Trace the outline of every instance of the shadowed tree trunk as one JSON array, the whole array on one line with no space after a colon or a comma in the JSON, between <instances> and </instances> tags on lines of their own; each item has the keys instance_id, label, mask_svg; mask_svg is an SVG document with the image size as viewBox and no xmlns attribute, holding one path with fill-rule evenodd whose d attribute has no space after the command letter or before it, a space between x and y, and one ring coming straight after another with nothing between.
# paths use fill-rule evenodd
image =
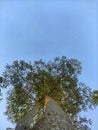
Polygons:
<instances>
[{"instance_id":1,"label":"shadowed tree trunk","mask_svg":"<svg viewBox=\"0 0 98 130\"><path fill-rule=\"evenodd\" d=\"M34 110L29 111L25 118L20 122L16 125L15 130L30 130L30 127L33 121L33 119L35 116L37 112L37 109L35 105L33 109Z\"/></svg>"},{"instance_id":2,"label":"shadowed tree trunk","mask_svg":"<svg viewBox=\"0 0 98 130\"><path fill-rule=\"evenodd\" d=\"M45 101L45 112L44 114L34 126L32 129L33 130L77 130L74 127L66 114L58 104L58 103L51 98L52 97L47 97ZM33 114L31 113L29 113L25 119L16 126L15 130L30 130L30 123L32 123L32 119L31 121Z\"/></svg>"},{"instance_id":3,"label":"shadowed tree trunk","mask_svg":"<svg viewBox=\"0 0 98 130\"><path fill-rule=\"evenodd\" d=\"M64 112L61 107L56 103L58 102L55 102L52 98L48 97L48 101L46 105L45 112L44 116L36 123L32 130L76 130L72 125L72 124L68 117Z\"/></svg>"}]
</instances>

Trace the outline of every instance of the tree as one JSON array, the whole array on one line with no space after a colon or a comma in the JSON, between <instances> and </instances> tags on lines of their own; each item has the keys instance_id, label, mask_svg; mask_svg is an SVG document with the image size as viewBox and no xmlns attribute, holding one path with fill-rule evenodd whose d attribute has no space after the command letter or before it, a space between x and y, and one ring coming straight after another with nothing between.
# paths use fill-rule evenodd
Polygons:
<instances>
[{"instance_id":1,"label":"tree","mask_svg":"<svg viewBox=\"0 0 98 130\"><path fill-rule=\"evenodd\" d=\"M38 109L37 116L35 117L37 117L43 112L44 106L44 100L47 95L51 97L59 103L59 104L63 109L69 116L71 118L76 118L79 112L83 111L82 110L86 111L88 108L92 108L93 104L93 100L92 99L93 93L90 88L83 83L79 82L78 77L79 74L81 74L82 66L81 68L81 63L76 59L69 59L64 56L62 57L55 57L53 61L45 62L43 60L35 61L34 64L29 63L22 60L20 61L15 61L10 65L6 65L6 69L3 73L3 80L2 87L6 87L10 86L10 88L8 92L7 101L7 109L6 113L11 121L16 123L20 121L24 118L27 113L28 110L31 110L34 105L36 105Z\"/></svg>"}]
</instances>

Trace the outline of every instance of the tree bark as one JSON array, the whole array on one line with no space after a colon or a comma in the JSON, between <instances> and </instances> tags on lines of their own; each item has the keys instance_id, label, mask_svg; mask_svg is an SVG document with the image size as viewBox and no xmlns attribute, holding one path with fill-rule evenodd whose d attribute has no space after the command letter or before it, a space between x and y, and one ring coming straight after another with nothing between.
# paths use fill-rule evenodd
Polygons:
<instances>
[{"instance_id":1,"label":"tree bark","mask_svg":"<svg viewBox=\"0 0 98 130\"><path fill-rule=\"evenodd\" d=\"M32 111L28 112L27 116L22 120L24 121L19 122L16 126L15 130L77 130L76 129L73 125L72 127L72 123L67 115L58 104L57 102L50 97L46 96L45 101L45 105L44 110L45 108L44 114L34 126L32 129L30 127L30 126L33 121L33 119L37 112L37 110L36 105Z\"/></svg>"},{"instance_id":2,"label":"tree bark","mask_svg":"<svg viewBox=\"0 0 98 130\"><path fill-rule=\"evenodd\" d=\"M36 123L32 130L76 130L72 124L70 120L66 114L58 104L58 103L51 98L52 97L48 97L48 103L46 104L45 113L43 117Z\"/></svg>"}]
</instances>

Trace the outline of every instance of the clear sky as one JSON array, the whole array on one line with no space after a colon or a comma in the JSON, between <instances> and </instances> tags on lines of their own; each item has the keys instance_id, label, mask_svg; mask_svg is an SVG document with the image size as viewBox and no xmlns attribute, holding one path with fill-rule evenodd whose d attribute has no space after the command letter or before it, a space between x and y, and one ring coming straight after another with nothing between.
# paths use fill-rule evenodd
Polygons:
<instances>
[{"instance_id":1,"label":"clear sky","mask_svg":"<svg viewBox=\"0 0 98 130\"><path fill-rule=\"evenodd\" d=\"M80 81L82 81L88 85L93 89L98 89L98 57L97 59L98 41L97 37L98 35L98 5L97 0L46 0L48 1L42 0L0 0L0 74L4 70L4 66L8 63L10 64L15 60L20 59L33 62L34 60L38 60L41 58L45 60L50 60L57 56L66 56L69 58L76 58L82 62L83 71L80 77ZM0 130L4 130L8 127L12 127L11 123L7 121L6 116L2 115L5 110L6 101L5 103L5 90L3 90L4 95L3 96L4 100L0 104ZM96 110L90 111L85 115L93 120L92 130L98 130L98 108L94 109Z\"/></svg>"}]
</instances>

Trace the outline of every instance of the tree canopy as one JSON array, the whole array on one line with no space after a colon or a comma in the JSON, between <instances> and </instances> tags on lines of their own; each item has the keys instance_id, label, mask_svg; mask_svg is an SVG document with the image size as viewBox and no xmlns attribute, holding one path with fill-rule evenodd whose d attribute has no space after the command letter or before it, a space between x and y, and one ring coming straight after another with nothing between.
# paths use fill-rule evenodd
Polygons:
<instances>
[{"instance_id":1,"label":"tree canopy","mask_svg":"<svg viewBox=\"0 0 98 130\"><path fill-rule=\"evenodd\" d=\"M77 59L69 59L64 56L60 57L57 57L50 61L46 62L42 61L44 60L35 61L33 64L29 62L25 62L24 60L17 61L19 60L14 61L11 65L7 64L5 70L2 75L3 79L1 86L7 88L5 87L9 87L9 89L7 99L7 108L6 115L7 113L9 119L13 122L19 122L26 114L28 110L33 108L34 105L38 104L38 107L39 111L43 110L44 104L44 99L47 95L51 97L56 100L63 109L70 117L74 117L78 115L77 114L83 110L85 111L89 108L92 108L93 104L93 100L92 99L93 93L91 89L83 83L79 81L78 77L81 73L82 69L81 64Z\"/></svg>"},{"instance_id":2,"label":"tree canopy","mask_svg":"<svg viewBox=\"0 0 98 130\"><path fill-rule=\"evenodd\" d=\"M94 90L94 92L93 101L95 105L98 105L98 90Z\"/></svg>"}]
</instances>

